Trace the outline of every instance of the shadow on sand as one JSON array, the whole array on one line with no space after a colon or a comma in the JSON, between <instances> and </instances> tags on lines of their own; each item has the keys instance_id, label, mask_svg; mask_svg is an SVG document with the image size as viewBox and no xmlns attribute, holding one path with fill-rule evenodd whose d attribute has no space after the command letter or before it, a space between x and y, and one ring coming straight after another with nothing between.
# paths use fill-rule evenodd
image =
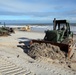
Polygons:
<instances>
[{"instance_id":1,"label":"shadow on sand","mask_svg":"<svg viewBox=\"0 0 76 75\"><path fill-rule=\"evenodd\" d=\"M30 43L32 39L26 38L27 37L22 37L17 39L21 40L19 42L19 44L21 44L16 46L22 48L25 53L29 53L28 52L30 49Z\"/></svg>"}]
</instances>

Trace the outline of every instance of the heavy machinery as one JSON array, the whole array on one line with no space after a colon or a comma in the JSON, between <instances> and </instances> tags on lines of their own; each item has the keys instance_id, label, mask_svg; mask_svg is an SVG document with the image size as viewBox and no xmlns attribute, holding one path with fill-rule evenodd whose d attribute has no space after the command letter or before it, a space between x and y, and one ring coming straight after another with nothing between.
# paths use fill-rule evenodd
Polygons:
<instances>
[{"instance_id":1,"label":"heavy machinery","mask_svg":"<svg viewBox=\"0 0 76 75\"><path fill-rule=\"evenodd\" d=\"M60 49L60 50L64 51L65 55L69 58L71 58L73 56L75 48L75 43L76 41L74 40L73 39L73 33L70 29L70 26L68 21L66 20L58 20L54 19L53 22L53 30L49 30L45 31L45 36L43 40L32 40L31 39L30 44L36 43L40 43L51 44L59 47ZM20 43L26 43L24 42L18 42ZM27 44L25 44L25 45L26 45Z\"/></svg>"},{"instance_id":2,"label":"heavy machinery","mask_svg":"<svg viewBox=\"0 0 76 75\"><path fill-rule=\"evenodd\" d=\"M71 58L74 52L75 45L75 41L73 39L73 33L74 32L70 31L70 26L68 21L66 20L58 20L54 19L53 22L53 30L49 30L45 31L45 35L44 40L32 40L32 43L48 43L61 47L59 48L67 54L67 57Z\"/></svg>"},{"instance_id":3,"label":"heavy machinery","mask_svg":"<svg viewBox=\"0 0 76 75\"><path fill-rule=\"evenodd\" d=\"M31 30L30 26L24 26L26 27L22 27L21 30L22 31L30 31Z\"/></svg>"}]
</instances>

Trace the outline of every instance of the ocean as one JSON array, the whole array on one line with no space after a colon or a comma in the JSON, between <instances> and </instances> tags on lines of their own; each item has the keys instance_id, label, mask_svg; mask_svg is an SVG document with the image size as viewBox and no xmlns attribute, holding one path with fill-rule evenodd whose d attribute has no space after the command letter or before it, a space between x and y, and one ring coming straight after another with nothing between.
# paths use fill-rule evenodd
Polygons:
<instances>
[{"instance_id":1,"label":"ocean","mask_svg":"<svg viewBox=\"0 0 76 75\"><path fill-rule=\"evenodd\" d=\"M43 32L47 30L53 30L53 25L51 24L52 25L46 24L42 24L44 25L40 24L33 24L35 25L31 24L27 24L21 25L22 24L19 25L15 24L17 25L13 24L15 25L12 24L8 25L10 24L6 25L6 27L11 27L9 28L13 27L11 28L17 28L24 27L28 25L31 27L31 31L34 31ZM75 35L76 33L76 26L74 25L70 25L70 29ZM4 26L5 25L0 25L0 27Z\"/></svg>"},{"instance_id":2,"label":"ocean","mask_svg":"<svg viewBox=\"0 0 76 75\"><path fill-rule=\"evenodd\" d=\"M49 25L45 26L31 26L33 31L36 31L43 32L47 30L53 30L53 25ZM70 30L75 34L76 34L76 26L70 26Z\"/></svg>"}]
</instances>

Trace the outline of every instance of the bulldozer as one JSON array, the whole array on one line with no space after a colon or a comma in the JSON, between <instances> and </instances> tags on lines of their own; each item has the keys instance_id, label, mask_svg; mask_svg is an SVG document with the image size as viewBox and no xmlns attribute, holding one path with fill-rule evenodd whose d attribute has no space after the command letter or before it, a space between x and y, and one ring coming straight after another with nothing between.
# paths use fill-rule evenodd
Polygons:
<instances>
[{"instance_id":1,"label":"bulldozer","mask_svg":"<svg viewBox=\"0 0 76 75\"><path fill-rule=\"evenodd\" d=\"M75 44L75 40L73 40L73 33L70 29L70 25L68 21L66 20L56 20L56 18L54 18L53 23L53 30L47 30L45 31L45 35L43 40L32 40L32 43L47 43L45 44L49 43L53 45L58 46L61 50L65 52L67 57L70 58L73 56L74 52Z\"/></svg>"},{"instance_id":2,"label":"bulldozer","mask_svg":"<svg viewBox=\"0 0 76 75\"><path fill-rule=\"evenodd\" d=\"M22 31L30 31L31 30L30 26L24 26L26 27L22 27L21 30Z\"/></svg>"},{"instance_id":3,"label":"bulldozer","mask_svg":"<svg viewBox=\"0 0 76 75\"><path fill-rule=\"evenodd\" d=\"M45 31L45 35L43 39L34 40L36 39L34 39L29 41L28 45L26 44L24 45L28 47L29 46L32 44L37 43L42 44L40 43L45 43L46 45L49 44L56 46L58 46L60 49L60 51L61 49L64 54L65 52L65 56L70 59L70 57L71 59L74 54L76 44L75 46L75 44L76 42L73 37L74 34L73 33L70 29L70 26L69 21L65 20L56 20L56 18L54 18L53 23L53 30L47 30ZM27 43L25 41L23 42L18 42L21 43Z\"/></svg>"}]
</instances>

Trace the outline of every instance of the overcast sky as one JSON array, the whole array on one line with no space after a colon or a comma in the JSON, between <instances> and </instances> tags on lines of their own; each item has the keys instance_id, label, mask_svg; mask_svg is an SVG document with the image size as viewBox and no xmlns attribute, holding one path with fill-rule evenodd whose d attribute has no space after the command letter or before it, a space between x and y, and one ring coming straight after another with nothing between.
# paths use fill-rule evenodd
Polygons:
<instances>
[{"instance_id":1,"label":"overcast sky","mask_svg":"<svg viewBox=\"0 0 76 75\"><path fill-rule=\"evenodd\" d=\"M76 0L0 0L0 20L31 20L38 21L36 20L45 21L50 21L54 19L54 18L61 19L66 19L72 22L76 22Z\"/></svg>"}]
</instances>

